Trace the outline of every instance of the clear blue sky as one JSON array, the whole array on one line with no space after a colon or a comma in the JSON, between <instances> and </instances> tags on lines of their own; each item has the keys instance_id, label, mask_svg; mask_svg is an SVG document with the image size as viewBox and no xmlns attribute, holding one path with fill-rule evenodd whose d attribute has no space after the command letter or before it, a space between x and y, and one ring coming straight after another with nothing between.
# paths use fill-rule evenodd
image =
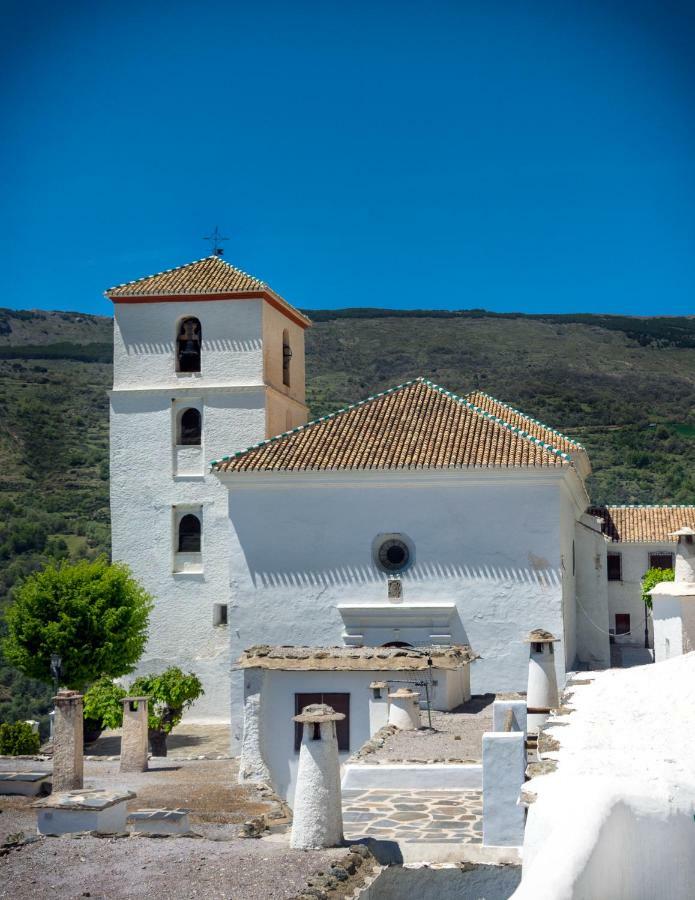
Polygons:
<instances>
[{"instance_id":1,"label":"clear blue sky","mask_svg":"<svg viewBox=\"0 0 695 900\"><path fill-rule=\"evenodd\" d=\"M494 2L243 2L13 2L3 2L0 245L3 257L0 305L110 312L104 288L207 255L203 238L217 223L228 237L225 259L266 280L289 301L306 308L369 306L678 314L695 312L695 4L659 2Z\"/></svg>"}]
</instances>

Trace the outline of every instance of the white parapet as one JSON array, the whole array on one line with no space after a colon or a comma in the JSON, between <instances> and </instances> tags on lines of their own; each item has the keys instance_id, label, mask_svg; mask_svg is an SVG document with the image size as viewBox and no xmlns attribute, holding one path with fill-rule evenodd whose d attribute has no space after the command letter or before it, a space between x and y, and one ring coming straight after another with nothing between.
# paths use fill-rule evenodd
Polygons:
<instances>
[{"instance_id":1,"label":"white parapet","mask_svg":"<svg viewBox=\"0 0 695 900\"><path fill-rule=\"evenodd\" d=\"M520 731L526 734L527 730L527 708L526 699L501 699L493 701L493 731L498 732L502 732L507 730L514 731ZM509 717L509 713L511 713L511 728L507 729L506 725Z\"/></svg>"},{"instance_id":2,"label":"white parapet","mask_svg":"<svg viewBox=\"0 0 695 900\"><path fill-rule=\"evenodd\" d=\"M525 809L519 802L520 791L525 779L526 757L525 736L523 732L487 732L483 736L483 844L490 846L521 846L523 842L525 821Z\"/></svg>"}]
</instances>

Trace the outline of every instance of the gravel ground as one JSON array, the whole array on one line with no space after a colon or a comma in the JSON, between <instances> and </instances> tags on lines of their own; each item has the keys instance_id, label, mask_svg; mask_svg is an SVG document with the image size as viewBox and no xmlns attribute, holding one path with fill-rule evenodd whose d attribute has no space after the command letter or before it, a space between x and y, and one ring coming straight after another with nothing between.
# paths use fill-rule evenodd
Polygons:
<instances>
[{"instance_id":1,"label":"gravel ground","mask_svg":"<svg viewBox=\"0 0 695 900\"><path fill-rule=\"evenodd\" d=\"M85 787L112 789L126 786L138 794L128 808L183 806L191 810L190 820L193 830L203 836L198 838L92 837L39 838L0 857L0 898L27 900L35 898L78 898L86 896L108 900L145 897L180 898L202 897L235 900L280 900L296 895L311 875L342 855L340 850L308 852L290 851L282 824L278 832L259 840L238 838L241 823L251 817L278 809L253 788L236 785L237 760L180 762L157 759L147 773L121 776L116 762L85 762ZM30 808L31 798L0 797L0 842L21 832L32 839L36 834L36 812ZM16 760L10 765L4 760L2 769L49 770L51 764Z\"/></svg>"},{"instance_id":2,"label":"gravel ground","mask_svg":"<svg viewBox=\"0 0 695 900\"><path fill-rule=\"evenodd\" d=\"M211 758L222 756L229 756L230 730L229 725L188 723L184 722L167 738L169 757L188 757L205 756ZM120 755L120 730L105 730L98 739L84 750L87 755L102 756Z\"/></svg>"},{"instance_id":3,"label":"gravel ground","mask_svg":"<svg viewBox=\"0 0 695 900\"><path fill-rule=\"evenodd\" d=\"M375 760L399 762L416 760L421 761L433 760L440 761L480 761L482 757L482 734L492 728L492 706L495 694L473 696L470 701L449 712L432 711L433 732L424 727L418 731L401 731L388 737L383 746L364 758L363 763ZM422 711L421 718L423 725L427 724L427 713Z\"/></svg>"}]
</instances>

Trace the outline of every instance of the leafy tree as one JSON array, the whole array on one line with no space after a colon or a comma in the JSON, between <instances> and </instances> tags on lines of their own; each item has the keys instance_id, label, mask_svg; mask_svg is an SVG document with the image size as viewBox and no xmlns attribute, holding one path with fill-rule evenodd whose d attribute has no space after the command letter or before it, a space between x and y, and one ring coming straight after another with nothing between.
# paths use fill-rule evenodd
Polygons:
<instances>
[{"instance_id":1,"label":"leafy tree","mask_svg":"<svg viewBox=\"0 0 695 900\"><path fill-rule=\"evenodd\" d=\"M166 737L180 721L185 710L204 693L200 679L193 673L186 674L179 667L170 667L160 674L139 676L130 687L129 694L135 696L146 696L150 698L148 713L148 725L150 744L153 755L160 756L167 756Z\"/></svg>"},{"instance_id":2,"label":"leafy tree","mask_svg":"<svg viewBox=\"0 0 695 900\"><path fill-rule=\"evenodd\" d=\"M652 610L652 599L649 593L656 585L662 582L674 581L674 570L671 568L666 569L656 568L650 568L645 574L642 579L642 598L648 608Z\"/></svg>"},{"instance_id":3,"label":"leafy tree","mask_svg":"<svg viewBox=\"0 0 695 900\"><path fill-rule=\"evenodd\" d=\"M73 689L83 689L103 675L118 677L132 671L144 649L152 599L133 577L127 567L121 563L111 564L102 557L90 562L85 560L72 564L49 565L27 578L16 591L15 600L5 614L8 634L3 643L5 660L28 676L48 683L52 680L50 661L52 652L59 654L62 660L61 683Z\"/></svg>"}]
</instances>

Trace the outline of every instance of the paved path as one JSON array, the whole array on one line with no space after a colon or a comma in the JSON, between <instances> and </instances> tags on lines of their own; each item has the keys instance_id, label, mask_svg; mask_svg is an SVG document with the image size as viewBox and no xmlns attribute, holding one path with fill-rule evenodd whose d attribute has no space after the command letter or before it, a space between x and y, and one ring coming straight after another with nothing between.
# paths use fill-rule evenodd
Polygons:
<instances>
[{"instance_id":1,"label":"paved path","mask_svg":"<svg viewBox=\"0 0 695 900\"><path fill-rule=\"evenodd\" d=\"M379 840L438 843L482 843L482 791L443 790L437 791L395 791L371 789L343 791L343 811L344 831L347 840L356 840L366 837L372 837Z\"/></svg>"}]
</instances>

